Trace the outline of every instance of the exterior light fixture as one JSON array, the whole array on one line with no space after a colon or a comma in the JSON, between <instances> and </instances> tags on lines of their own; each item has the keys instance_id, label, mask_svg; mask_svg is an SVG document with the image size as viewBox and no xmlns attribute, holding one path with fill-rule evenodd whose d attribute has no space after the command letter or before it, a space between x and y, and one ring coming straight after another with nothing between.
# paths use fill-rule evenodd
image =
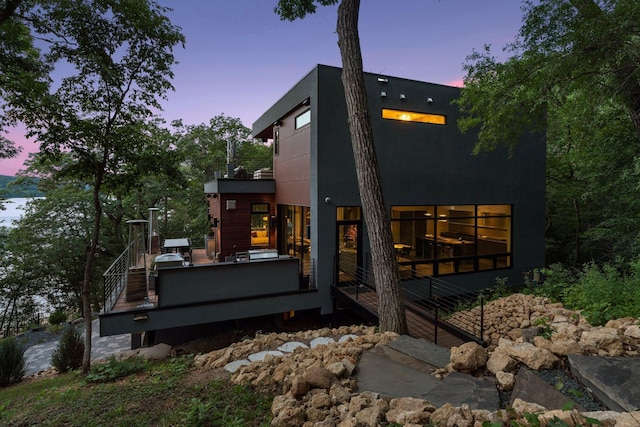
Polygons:
<instances>
[{"instance_id":1,"label":"exterior light fixture","mask_svg":"<svg viewBox=\"0 0 640 427\"><path fill-rule=\"evenodd\" d=\"M400 94L400 99L402 100L406 99L406 98L405 94Z\"/></svg>"},{"instance_id":2,"label":"exterior light fixture","mask_svg":"<svg viewBox=\"0 0 640 427\"><path fill-rule=\"evenodd\" d=\"M380 77L378 77L377 80L378 82L383 83L388 83L388 78Z\"/></svg>"},{"instance_id":3,"label":"exterior light fixture","mask_svg":"<svg viewBox=\"0 0 640 427\"><path fill-rule=\"evenodd\" d=\"M331 204L332 201L330 197L326 197L325 196L324 201L326 204Z\"/></svg>"},{"instance_id":4,"label":"exterior light fixture","mask_svg":"<svg viewBox=\"0 0 640 427\"><path fill-rule=\"evenodd\" d=\"M434 98L428 97L427 100L427 102L431 104L432 103L434 102L433 99Z\"/></svg>"},{"instance_id":5,"label":"exterior light fixture","mask_svg":"<svg viewBox=\"0 0 640 427\"><path fill-rule=\"evenodd\" d=\"M384 91L381 91L380 94L381 97L386 97L387 95L388 94Z\"/></svg>"}]
</instances>

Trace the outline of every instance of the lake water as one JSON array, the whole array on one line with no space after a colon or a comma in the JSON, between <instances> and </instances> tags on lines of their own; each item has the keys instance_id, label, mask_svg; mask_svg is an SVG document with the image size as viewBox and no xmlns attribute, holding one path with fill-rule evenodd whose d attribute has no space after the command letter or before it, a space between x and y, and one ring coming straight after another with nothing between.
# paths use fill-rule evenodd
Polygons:
<instances>
[{"instance_id":1,"label":"lake water","mask_svg":"<svg viewBox=\"0 0 640 427\"><path fill-rule=\"evenodd\" d=\"M24 207L28 201L32 200L32 198L11 198L3 201L5 209L0 211L0 226L9 227L13 227L13 222L18 220L24 213Z\"/></svg>"}]
</instances>

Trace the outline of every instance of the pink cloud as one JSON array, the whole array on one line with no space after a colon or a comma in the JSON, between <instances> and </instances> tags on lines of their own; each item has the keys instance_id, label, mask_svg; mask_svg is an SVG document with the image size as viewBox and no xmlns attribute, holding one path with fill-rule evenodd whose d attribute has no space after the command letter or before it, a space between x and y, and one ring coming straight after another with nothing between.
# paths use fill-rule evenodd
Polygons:
<instances>
[{"instance_id":1,"label":"pink cloud","mask_svg":"<svg viewBox=\"0 0 640 427\"><path fill-rule=\"evenodd\" d=\"M447 82L446 85L451 86L458 87L462 87L464 86L464 82L462 78Z\"/></svg>"},{"instance_id":2,"label":"pink cloud","mask_svg":"<svg viewBox=\"0 0 640 427\"><path fill-rule=\"evenodd\" d=\"M33 141L28 139L24 136L25 130L24 128L19 127L11 130L6 134L4 136L8 139L14 142L17 147L22 147L22 152L17 157L9 159L0 159L0 175L15 176L19 170L24 169L24 163L27 159L30 153L38 151L38 144Z\"/></svg>"}]
</instances>

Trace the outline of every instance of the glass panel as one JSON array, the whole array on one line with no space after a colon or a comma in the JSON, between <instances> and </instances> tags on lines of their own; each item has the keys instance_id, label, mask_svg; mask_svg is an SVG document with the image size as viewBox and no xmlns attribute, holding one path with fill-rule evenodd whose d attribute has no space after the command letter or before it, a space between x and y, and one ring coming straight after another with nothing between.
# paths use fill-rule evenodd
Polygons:
<instances>
[{"instance_id":1,"label":"glass panel","mask_svg":"<svg viewBox=\"0 0 640 427\"><path fill-rule=\"evenodd\" d=\"M432 114L400 110L386 109L382 109L382 118L403 121L424 123L442 125L446 125L446 116L437 114Z\"/></svg>"},{"instance_id":2,"label":"glass panel","mask_svg":"<svg viewBox=\"0 0 640 427\"><path fill-rule=\"evenodd\" d=\"M353 220L361 220L361 209L358 205L353 207L337 207L336 214L336 218L338 221Z\"/></svg>"},{"instance_id":3,"label":"glass panel","mask_svg":"<svg viewBox=\"0 0 640 427\"><path fill-rule=\"evenodd\" d=\"M340 224L337 231L339 236L338 243L339 269L339 282L355 280L357 279L358 256L358 228L356 224Z\"/></svg>"},{"instance_id":4,"label":"glass panel","mask_svg":"<svg viewBox=\"0 0 640 427\"><path fill-rule=\"evenodd\" d=\"M311 114L310 110L307 110L295 118L295 128L298 129L310 123L311 119Z\"/></svg>"},{"instance_id":5,"label":"glass panel","mask_svg":"<svg viewBox=\"0 0 640 427\"><path fill-rule=\"evenodd\" d=\"M269 204L261 203L252 203L251 224L251 246L269 246Z\"/></svg>"}]
</instances>

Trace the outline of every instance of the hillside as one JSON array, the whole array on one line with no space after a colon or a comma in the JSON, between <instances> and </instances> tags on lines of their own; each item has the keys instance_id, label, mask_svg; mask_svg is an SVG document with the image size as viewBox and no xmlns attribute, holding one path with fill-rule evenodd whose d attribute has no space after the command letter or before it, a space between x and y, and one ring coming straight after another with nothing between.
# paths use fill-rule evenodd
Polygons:
<instances>
[{"instance_id":1,"label":"hillside","mask_svg":"<svg viewBox=\"0 0 640 427\"><path fill-rule=\"evenodd\" d=\"M35 183L25 184L16 184L17 177L2 175L0 175L0 198L5 198L37 197L44 197L43 193L37 189L37 178L34 178Z\"/></svg>"}]
</instances>

